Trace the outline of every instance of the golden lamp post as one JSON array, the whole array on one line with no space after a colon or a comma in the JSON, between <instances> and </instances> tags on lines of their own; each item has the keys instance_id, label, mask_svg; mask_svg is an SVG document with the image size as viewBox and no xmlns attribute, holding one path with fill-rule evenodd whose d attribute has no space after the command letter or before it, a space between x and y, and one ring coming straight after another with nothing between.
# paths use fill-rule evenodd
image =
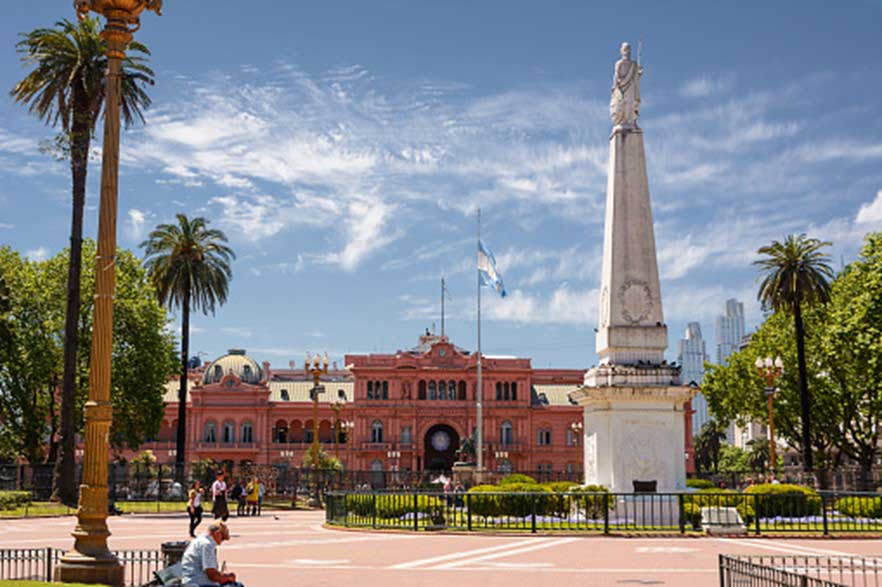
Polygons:
<instances>
[{"instance_id":1,"label":"golden lamp post","mask_svg":"<svg viewBox=\"0 0 882 587\"><path fill-rule=\"evenodd\" d=\"M104 16L107 22L101 34L105 42L108 65L106 73L106 93L96 272L88 399L85 406L85 443L76 527L72 534L75 541L73 549L64 554L54 573L59 581L113 585L123 585L124 569L120 562L108 549L107 539L110 534L106 521L108 509L108 437L112 419L110 392L113 311L115 282L116 228L118 184L121 71L126 49L140 25L139 15L146 10L161 14L162 0L76 0L73 4L79 18L85 18L90 11Z\"/></svg>"},{"instance_id":2,"label":"golden lamp post","mask_svg":"<svg viewBox=\"0 0 882 587\"><path fill-rule=\"evenodd\" d=\"M769 430L769 453L770 471L774 474L776 467L776 448L774 430L774 415L773 400L778 390L776 386L777 381L783 373L783 361L779 356L773 361L771 357L757 358L755 364L758 374L765 384L764 391L767 400L768 408Z\"/></svg>"},{"instance_id":3,"label":"golden lamp post","mask_svg":"<svg viewBox=\"0 0 882 587\"><path fill-rule=\"evenodd\" d=\"M319 430L318 413L319 395L324 391L319 384L321 375L328 373L329 358L326 352L323 359L317 354L311 360L309 354L307 354L305 365L305 372L313 376L314 386L311 391L311 398L313 402L313 435L311 451L312 455L311 461L315 478L315 494L310 502L311 507L321 507L321 501L319 495Z\"/></svg>"},{"instance_id":4,"label":"golden lamp post","mask_svg":"<svg viewBox=\"0 0 882 587\"><path fill-rule=\"evenodd\" d=\"M339 436L340 432L338 427L341 423L340 418L340 414L346 405L346 401L344 397L341 397L331 404L331 407L334 412L334 447L335 457L339 463Z\"/></svg>"}]
</instances>

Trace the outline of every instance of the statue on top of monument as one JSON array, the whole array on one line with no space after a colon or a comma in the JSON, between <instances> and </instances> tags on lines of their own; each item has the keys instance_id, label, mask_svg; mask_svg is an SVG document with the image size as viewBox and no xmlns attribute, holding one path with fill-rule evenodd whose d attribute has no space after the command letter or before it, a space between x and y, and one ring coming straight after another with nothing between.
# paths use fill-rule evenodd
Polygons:
<instances>
[{"instance_id":1,"label":"statue on top of monument","mask_svg":"<svg viewBox=\"0 0 882 587\"><path fill-rule=\"evenodd\" d=\"M614 76L610 106L610 116L615 128L627 130L638 129L637 120L639 115L640 97L639 84L643 69L638 62L631 61L631 46L626 42L621 45L620 51L622 58L615 65Z\"/></svg>"}]
</instances>

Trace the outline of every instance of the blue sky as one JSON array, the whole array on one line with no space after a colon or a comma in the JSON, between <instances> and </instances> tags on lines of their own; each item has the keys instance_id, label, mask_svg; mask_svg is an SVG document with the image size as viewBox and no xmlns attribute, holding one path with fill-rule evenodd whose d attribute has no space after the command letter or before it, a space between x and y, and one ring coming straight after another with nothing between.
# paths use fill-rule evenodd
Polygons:
<instances>
[{"instance_id":1,"label":"blue sky","mask_svg":"<svg viewBox=\"0 0 882 587\"><path fill-rule=\"evenodd\" d=\"M235 345L279 366L307 352L387 352L411 346L420 332L440 320L439 277L449 280L448 335L465 348L475 348L474 210L482 206L485 238L495 253L511 297L485 296L484 351L532 357L534 366L587 367L593 363L609 135L608 102L612 67L621 41L644 41L641 124L644 128L671 358L687 321L698 319L712 342L713 319L729 296L746 301L749 325L757 324L756 274L750 265L757 247L794 231L832 240L835 265L854 259L865 232L882 229L882 2L529 2L515 1L187 2L167 0L164 16L145 15L137 38L151 48L157 79L147 123L123 135L119 219L119 246L134 248L152 227L180 211L203 215L227 232L238 254L230 301L213 317L195 317L191 348L214 356ZM17 33L73 16L70 0L46 0L5 6L0 35L0 241L40 258L66 246L69 224L69 170L38 152L38 143L52 134L6 95L24 72L13 49ZM99 165L90 168L86 235L96 234Z\"/></svg>"}]
</instances>

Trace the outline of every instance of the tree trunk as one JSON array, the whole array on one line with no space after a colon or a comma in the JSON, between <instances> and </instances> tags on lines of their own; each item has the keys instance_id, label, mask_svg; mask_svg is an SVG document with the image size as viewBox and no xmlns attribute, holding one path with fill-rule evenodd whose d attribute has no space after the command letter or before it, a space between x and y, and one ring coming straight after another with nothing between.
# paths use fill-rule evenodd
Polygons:
<instances>
[{"instance_id":1,"label":"tree trunk","mask_svg":"<svg viewBox=\"0 0 882 587\"><path fill-rule=\"evenodd\" d=\"M56 404L58 388L58 380L57 375L53 375L50 384L48 394L49 406L49 420L50 424L49 441L49 451L46 462L49 463L55 463L58 455L58 420L55 408Z\"/></svg>"},{"instance_id":2,"label":"tree trunk","mask_svg":"<svg viewBox=\"0 0 882 587\"><path fill-rule=\"evenodd\" d=\"M81 283L83 216L86 194L87 169L93 117L88 110L88 100L78 91L75 100L70 146L72 181L72 208L65 325L64 360L61 396L60 449L54 472L53 498L72 506L76 506L78 495L75 476L76 435L74 413L76 406L76 377L79 336L78 332L81 298Z\"/></svg>"},{"instance_id":3,"label":"tree trunk","mask_svg":"<svg viewBox=\"0 0 882 587\"><path fill-rule=\"evenodd\" d=\"M184 474L186 439L186 412L187 390L189 343L190 289L187 283L182 306L181 345L181 366L178 409L178 421L176 443L176 467L175 476L179 482L184 483Z\"/></svg>"},{"instance_id":4,"label":"tree trunk","mask_svg":"<svg viewBox=\"0 0 882 587\"><path fill-rule=\"evenodd\" d=\"M807 381L805 350L805 337L800 300L797 298L794 308L795 329L796 333L798 368L798 380L800 395L802 430L803 458L803 470L809 473L813 471L813 462L810 412L811 404Z\"/></svg>"}]
</instances>

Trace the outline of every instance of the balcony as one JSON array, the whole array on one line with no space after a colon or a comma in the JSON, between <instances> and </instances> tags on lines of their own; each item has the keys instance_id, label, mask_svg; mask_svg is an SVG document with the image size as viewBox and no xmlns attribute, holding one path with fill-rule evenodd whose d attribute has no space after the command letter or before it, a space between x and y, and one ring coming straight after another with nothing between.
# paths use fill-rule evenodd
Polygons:
<instances>
[{"instance_id":1,"label":"balcony","mask_svg":"<svg viewBox=\"0 0 882 587\"><path fill-rule=\"evenodd\" d=\"M195 445L198 450L255 450L259 448L258 443L250 442L252 443L243 443L239 442L233 443L211 442L200 442Z\"/></svg>"},{"instance_id":2,"label":"balcony","mask_svg":"<svg viewBox=\"0 0 882 587\"><path fill-rule=\"evenodd\" d=\"M360 447L364 450L391 450L394 444L390 442L362 442Z\"/></svg>"}]
</instances>

